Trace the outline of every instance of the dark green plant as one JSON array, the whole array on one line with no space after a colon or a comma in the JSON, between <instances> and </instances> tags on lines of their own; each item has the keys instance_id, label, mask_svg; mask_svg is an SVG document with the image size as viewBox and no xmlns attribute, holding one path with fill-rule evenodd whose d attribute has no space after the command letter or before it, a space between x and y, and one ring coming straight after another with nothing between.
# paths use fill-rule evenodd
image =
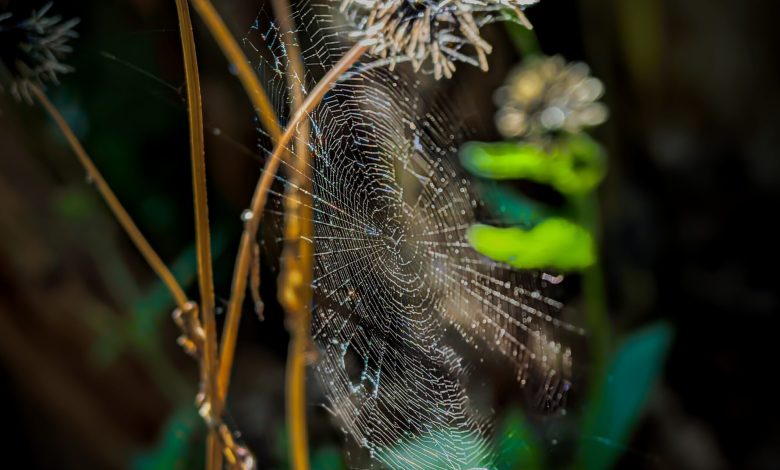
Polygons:
<instances>
[{"instance_id":1,"label":"dark green plant","mask_svg":"<svg viewBox=\"0 0 780 470\"><path fill-rule=\"evenodd\" d=\"M542 269L565 273L580 273L583 279L586 319L591 343L590 387L581 419L571 467L576 469L605 470L613 467L623 452L649 395L660 376L673 334L671 327L664 323L652 325L628 336L615 348L608 317L602 275L597 251L599 226L596 190L606 174L606 153L601 145L583 131L588 123L597 124L606 117L606 109L595 102L604 88L586 75L587 67L579 64L565 65L560 58L542 57L534 33L508 25L513 41L539 73L514 72L508 87L516 87L514 98L511 89L498 94L499 115L498 123L508 140L500 143L468 143L460 149L461 162L466 169L479 178L487 206L509 227L476 224L469 232L468 242L481 254L521 269ZM497 469L547 469L538 437L520 413L511 410L496 436ZM550 187L564 197L564 207L551 207L502 185L506 180L524 180Z\"/></svg>"}]
</instances>

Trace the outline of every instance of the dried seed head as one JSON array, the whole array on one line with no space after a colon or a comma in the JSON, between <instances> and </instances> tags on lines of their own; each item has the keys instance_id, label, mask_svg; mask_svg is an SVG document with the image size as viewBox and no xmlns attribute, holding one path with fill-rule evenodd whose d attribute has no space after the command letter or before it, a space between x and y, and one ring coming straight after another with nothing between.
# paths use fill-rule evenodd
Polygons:
<instances>
[{"instance_id":1,"label":"dried seed head","mask_svg":"<svg viewBox=\"0 0 780 470\"><path fill-rule=\"evenodd\" d=\"M505 85L496 92L495 100L499 110L496 115L496 123L499 131L507 138L526 138L539 137L559 131L577 132L585 128L596 126L603 123L608 118L608 108L598 101L603 95L604 87L601 81L589 75L590 71L585 63L567 63L561 56L529 59L509 75Z\"/></svg>"},{"instance_id":2,"label":"dried seed head","mask_svg":"<svg viewBox=\"0 0 780 470\"><path fill-rule=\"evenodd\" d=\"M480 35L480 28L486 24L502 20L514 20L522 22L527 27L531 27L522 11L526 6L534 4L540 0L342 0L341 9L355 28L355 36L371 46L370 52L387 60L392 66L399 62L410 61L416 70L423 68L434 74L435 78L450 77L455 70L455 62L464 62L480 67L483 71L488 69L487 56L493 48Z\"/></svg>"},{"instance_id":3,"label":"dried seed head","mask_svg":"<svg viewBox=\"0 0 780 470\"><path fill-rule=\"evenodd\" d=\"M17 20L10 13L0 13L0 89L7 87L16 99L32 102L29 84L36 83L42 87L46 82L58 84L58 75L70 72L74 69L60 61L73 50L68 42L79 35L72 29L79 23L78 19L63 21L60 16L46 16L53 3L49 3L39 10L33 10L28 18Z\"/></svg>"}]
</instances>

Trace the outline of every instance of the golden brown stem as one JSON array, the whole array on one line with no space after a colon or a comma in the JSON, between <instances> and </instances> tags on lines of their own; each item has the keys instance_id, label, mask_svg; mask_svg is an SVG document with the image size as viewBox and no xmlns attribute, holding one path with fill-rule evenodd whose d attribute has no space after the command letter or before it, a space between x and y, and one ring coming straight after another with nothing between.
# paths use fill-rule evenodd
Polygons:
<instances>
[{"instance_id":1,"label":"golden brown stem","mask_svg":"<svg viewBox=\"0 0 780 470\"><path fill-rule=\"evenodd\" d=\"M200 307L205 338L205 345L202 359L202 385L206 400L212 402L218 392L216 383L217 371L216 360L216 322L214 316L214 294L210 231L208 213L201 92L196 52L189 8L187 0L176 0L186 79L192 171L193 199L195 211L196 246L198 270L198 278L201 300ZM222 457L222 450L216 433L210 430L207 449L207 469L221 469Z\"/></svg>"},{"instance_id":2,"label":"golden brown stem","mask_svg":"<svg viewBox=\"0 0 780 470\"><path fill-rule=\"evenodd\" d=\"M313 230L312 217L312 186L310 156L308 145L311 124L305 119L298 125L292 158L288 158L291 169L285 197L285 245L282 257L282 270L279 276L279 299L286 312L287 324L291 334L291 340L288 351L286 378L286 410L291 468L298 470L310 470L307 428L306 399L306 379L307 353L310 349L311 307L313 296L311 285L313 274L313 247L311 243ZM305 69L295 34L295 26L288 0L271 0L280 27L288 56L286 76L289 88L292 92L292 111L302 108L305 98L304 90L299 81L305 77Z\"/></svg>"},{"instance_id":3,"label":"golden brown stem","mask_svg":"<svg viewBox=\"0 0 780 470\"><path fill-rule=\"evenodd\" d=\"M177 304L180 308L187 304L188 298L180 285L168 268L148 242L130 216L121 204L63 117L41 89L36 84L29 84L33 95L55 122L65 137L87 174L88 179L93 183L115 217L133 243L153 270L166 286Z\"/></svg>"},{"instance_id":4,"label":"golden brown stem","mask_svg":"<svg viewBox=\"0 0 780 470\"><path fill-rule=\"evenodd\" d=\"M235 68L236 72L262 123L268 132L274 144L281 138L281 130L271 104L248 60L214 7L209 0L193 0L194 7L229 61ZM231 288L230 305L237 305L239 308L229 308L223 331L219 360L220 366L218 377L219 401L225 401L234 357L235 346L240 320L240 307L243 302L246 285L246 275L239 277L235 274L248 271L251 259L242 258L241 253L247 252L251 254L254 238L246 238L246 228L241 243ZM267 161L263 173L275 174L279 161ZM246 225L252 224L251 219ZM253 200L257 197L256 193Z\"/></svg>"},{"instance_id":5,"label":"golden brown stem","mask_svg":"<svg viewBox=\"0 0 780 470\"><path fill-rule=\"evenodd\" d=\"M298 319L291 334L293 337L289 345L286 375L286 388L288 437L290 441L290 448L291 468L295 470L310 470L308 443L306 407L306 378L307 354L310 349L309 328L301 328L310 324L310 322Z\"/></svg>"},{"instance_id":6,"label":"golden brown stem","mask_svg":"<svg viewBox=\"0 0 780 470\"><path fill-rule=\"evenodd\" d=\"M224 399L228 388L240 316L247 285L247 278L252 257L252 247L256 237L264 206L283 154L287 146L296 134L297 127L310 111L314 109L340 76L352 66L367 50L366 46L358 44L348 51L342 58L323 78L308 96L301 107L295 113L268 160L255 190L249 210L251 215L246 222L242 235L233 277L233 284L222 339L219 382L221 395Z\"/></svg>"},{"instance_id":7,"label":"golden brown stem","mask_svg":"<svg viewBox=\"0 0 780 470\"><path fill-rule=\"evenodd\" d=\"M228 468L240 470L251 470L256 468L256 463L253 455L250 450L235 440L236 432L224 423L221 410L209 405L213 402L206 401L204 396L204 401L199 410L209 430L210 434L214 435L222 449L222 453L219 459L207 461L207 465L222 465L222 455L228 464ZM178 340L183 349L202 364L205 347L205 333L200 320L197 306L194 302L190 302L183 308L178 308L174 311L173 320L180 329L182 334ZM213 458L209 453L208 458Z\"/></svg>"}]
</instances>

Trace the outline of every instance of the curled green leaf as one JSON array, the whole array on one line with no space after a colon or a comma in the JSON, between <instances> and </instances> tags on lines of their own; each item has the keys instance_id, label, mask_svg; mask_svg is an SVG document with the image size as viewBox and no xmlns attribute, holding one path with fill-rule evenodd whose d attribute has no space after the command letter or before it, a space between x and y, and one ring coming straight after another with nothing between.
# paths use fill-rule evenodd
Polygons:
<instances>
[{"instance_id":1,"label":"curled green leaf","mask_svg":"<svg viewBox=\"0 0 780 470\"><path fill-rule=\"evenodd\" d=\"M593 191L604 178L606 171L606 159L604 150L598 143L583 133L562 137L551 143L519 142L485 143L471 142L461 147L460 156L463 166L474 175L485 178L498 180L517 179L524 179L551 186L566 196L579 196Z\"/></svg>"},{"instance_id":2,"label":"curled green leaf","mask_svg":"<svg viewBox=\"0 0 780 470\"><path fill-rule=\"evenodd\" d=\"M575 271L584 269L594 264L596 260L596 252L592 236L586 229L577 224L562 218L550 218L527 230L518 227L502 228L478 224L471 227L467 235L469 243L479 252L491 258L521 269L536 269L549 268L564 271Z\"/></svg>"}]
</instances>

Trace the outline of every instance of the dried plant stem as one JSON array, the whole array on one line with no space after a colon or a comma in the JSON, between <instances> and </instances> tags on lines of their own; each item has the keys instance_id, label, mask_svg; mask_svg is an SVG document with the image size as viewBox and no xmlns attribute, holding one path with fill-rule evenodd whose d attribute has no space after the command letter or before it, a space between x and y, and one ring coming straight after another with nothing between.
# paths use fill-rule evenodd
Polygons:
<instances>
[{"instance_id":1,"label":"dried plant stem","mask_svg":"<svg viewBox=\"0 0 780 470\"><path fill-rule=\"evenodd\" d=\"M311 349L310 330L310 314L308 310L304 315L299 315L303 312L296 312L299 318L294 319L291 334L292 338L288 350L286 377L286 400L287 404L286 415L288 430L289 446L289 453L291 461L291 468L295 470L310 470L307 428L306 401L306 369L308 362L307 358Z\"/></svg>"},{"instance_id":2,"label":"dried plant stem","mask_svg":"<svg viewBox=\"0 0 780 470\"><path fill-rule=\"evenodd\" d=\"M148 242L109 186L61 114L40 88L36 85L31 83L29 88L34 96L56 123L87 173L87 177L94 185L128 236L152 269L167 287L179 308L183 307L189 301L184 291L174 276Z\"/></svg>"},{"instance_id":3,"label":"dried plant stem","mask_svg":"<svg viewBox=\"0 0 780 470\"><path fill-rule=\"evenodd\" d=\"M210 31L214 39L218 44L226 57L235 69L236 73L253 105L263 126L268 132L275 144L281 136L281 130L277 118L270 101L267 96L248 60L215 8L209 0L192 0L193 6Z\"/></svg>"},{"instance_id":4,"label":"dried plant stem","mask_svg":"<svg viewBox=\"0 0 780 470\"><path fill-rule=\"evenodd\" d=\"M261 122L271 137L274 144L281 138L281 130L273 108L250 63L215 8L209 0L193 0L193 5L227 58L234 67L247 95L250 99ZM255 239L247 236L246 227L240 243L239 255L234 273L227 317L224 325L219 360L218 388L220 393L219 398L222 403L226 398L234 356L235 346L240 320L241 308L247 286L246 275L249 269ZM266 163L263 173L275 174L280 161L270 161ZM253 201L259 197L256 192ZM251 256L242 256L246 252ZM246 225L253 224L251 220ZM244 273L243 277L237 274Z\"/></svg>"},{"instance_id":5,"label":"dried plant stem","mask_svg":"<svg viewBox=\"0 0 780 470\"><path fill-rule=\"evenodd\" d=\"M205 329L200 326L200 321L197 317L198 308L196 303L190 301L178 282L141 233L106 182L63 117L38 86L32 84L30 88L32 94L57 124L87 173L88 177L94 184L114 215L145 259L169 290L177 305L176 318L181 317L183 312L193 312L196 320L196 332L186 331L180 342L192 355L200 356L206 341L201 341L201 346L197 346L199 334L205 340ZM253 468L254 460L250 452L235 442L229 429L219 418L210 415L205 417L211 434L223 448L224 455L233 466L240 468Z\"/></svg>"},{"instance_id":6,"label":"dried plant stem","mask_svg":"<svg viewBox=\"0 0 780 470\"><path fill-rule=\"evenodd\" d=\"M200 307L205 339L204 350L201 359L201 383L203 398L202 408L213 407L214 397L218 397L217 381L216 330L216 322L214 316L214 294L212 260L206 184L203 123L201 93L196 53L189 8L187 0L176 0L186 79L192 173L193 197L195 212L196 245L199 287L201 300ZM207 469L221 469L222 451L217 434L212 428L209 433L207 449ZM217 407L216 412L219 417L219 412Z\"/></svg>"},{"instance_id":7,"label":"dried plant stem","mask_svg":"<svg viewBox=\"0 0 780 470\"><path fill-rule=\"evenodd\" d=\"M234 356L235 343L238 330L238 324L247 286L247 279L252 259L252 253L263 209L267 200L268 192L273 182L280 163L282 154L286 152L287 146L296 134L298 126L310 111L315 108L340 76L352 66L367 50L366 46L359 44L348 51L345 55L325 76L315 87L291 119L287 128L279 140L272 154L268 159L254 192L241 240L233 277L233 282L225 326L223 331L220 361L220 389L224 398L229 385L230 373Z\"/></svg>"},{"instance_id":8,"label":"dried plant stem","mask_svg":"<svg viewBox=\"0 0 780 470\"><path fill-rule=\"evenodd\" d=\"M231 469L251 470L257 467L253 454L245 447L234 440L236 433L225 424L222 418L222 413L217 413L215 407L201 406L200 412L209 430L210 434L214 436L222 450L222 454ZM197 303L189 302L182 308L178 308L174 311L173 318L182 333L179 343L185 351L197 360L202 365L205 352L206 336L199 316ZM207 466L222 465L221 459L217 459L215 464L213 460L207 461Z\"/></svg>"},{"instance_id":9,"label":"dried plant stem","mask_svg":"<svg viewBox=\"0 0 780 470\"><path fill-rule=\"evenodd\" d=\"M297 127L297 135L292 156L285 200L285 245L282 256L282 270L279 277L279 299L286 313L287 323L291 336L288 352L286 378L286 412L291 468L298 470L310 470L307 428L306 399L306 375L307 357L311 347L311 307L313 296L311 284L313 278L312 205L311 157L308 145L311 124L305 118ZM292 92L292 111L303 108L305 96L301 82L305 76L305 69L295 34L295 25L288 0L271 0L282 34L288 56L286 76L289 88Z\"/></svg>"}]
</instances>

